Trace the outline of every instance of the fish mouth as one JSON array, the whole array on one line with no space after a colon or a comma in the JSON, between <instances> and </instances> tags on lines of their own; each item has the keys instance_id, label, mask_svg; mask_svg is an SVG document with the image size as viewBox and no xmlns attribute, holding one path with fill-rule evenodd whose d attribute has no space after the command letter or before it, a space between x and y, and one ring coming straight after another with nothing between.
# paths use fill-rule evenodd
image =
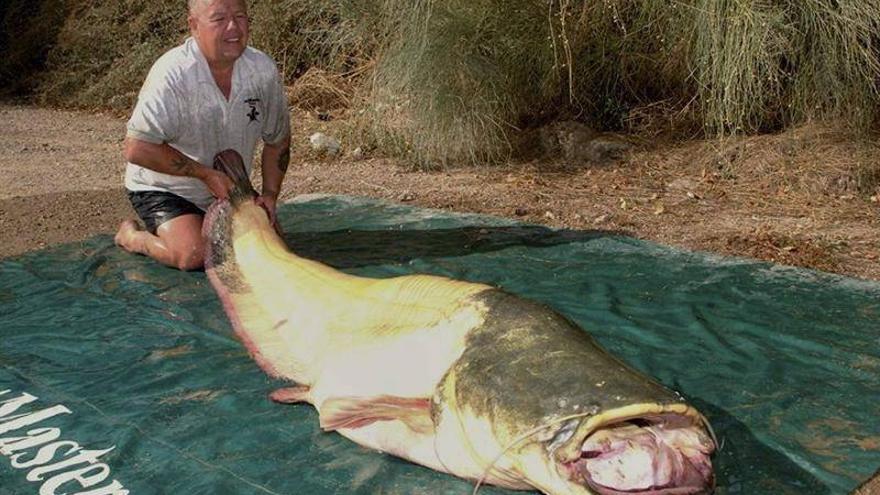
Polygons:
<instances>
[{"instance_id":1,"label":"fish mouth","mask_svg":"<svg viewBox=\"0 0 880 495\"><path fill-rule=\"evenodd\" d=\"M229 247L232 241L231 218L235 210L248 201L253 201L256 195L251 183L241 155L235 149L226 149L216 154L213 161L213 168L227 175L233 183L233 187L229 192L228 199L217 199L210 205L203 219L202 230L202 236L206 243L205 264L206 270L210 270L222 264L228 254Z\"/></svg>"},{"instance_id":2,"label":"fish mouth","mask_svg":"<svg viewBox=\"0 0 880 495\"><path fill-rule=\"evenodd\" d=\"M578 428L586 436L575 433L567 448L576 447L576 451L563 454L568 458L560 463L569 480L601 495L677 495L711 493L714 488L714 476L710 457L717 446L707 420L695 410L684 404L677 404L672 406L644 405L627 407L615 414L604 414L593 417Z\"/></svg>"},{"instance_id":3,"label":"fish mouth","mask_svg":"<svg viewBox=\"0 0 880 495\"><path fill-rule=\"evenodd\" d=\"M209 205L209 206L205 212L203 219L202 230L203 235L208 235L220 217L225 215L231 206L229 200L225 199L216 199Z\"/></svg>"}]
</instances>

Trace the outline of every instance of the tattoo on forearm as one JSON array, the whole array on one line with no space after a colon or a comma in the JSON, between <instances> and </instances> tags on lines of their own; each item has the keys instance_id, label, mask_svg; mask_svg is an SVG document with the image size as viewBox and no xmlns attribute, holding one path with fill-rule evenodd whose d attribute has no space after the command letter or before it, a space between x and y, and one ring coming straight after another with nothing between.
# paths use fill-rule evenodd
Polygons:
<instances>
[{"instance_id":1,"label":"tattoo on forearm","mask_svg":"<svg viewBox=\"0 0 880 495\"><path fill-rule=\"evenodd\" d=\"M185 158L181 157L176 157L172 159L171 165L172 169L181 174L186 175L191 171L192 164L188 162Z\"/></svg>"},{"instance_id":2,"label":"tattoo on forearm","mask_svg":"<svg viewBox=\"0 0 880 495\"><path fill-rule=\"evenodd\" d=\"M175 171L180 172L184 172L186 169L186 162L183 158L179 157L174 157L171 162L171 166Z\"/></svg>"},{"instance_id":3,"label":"tattoo on forearm","mask_svg":"<svg viewBox=\"0 0 880 495\"><path fill-rule=\"evenodd\" d=\"M282 174L285 174L288 168L290 159L290 148L285 148L279 156L278 167Z\"/></svg>"}]
</instances>

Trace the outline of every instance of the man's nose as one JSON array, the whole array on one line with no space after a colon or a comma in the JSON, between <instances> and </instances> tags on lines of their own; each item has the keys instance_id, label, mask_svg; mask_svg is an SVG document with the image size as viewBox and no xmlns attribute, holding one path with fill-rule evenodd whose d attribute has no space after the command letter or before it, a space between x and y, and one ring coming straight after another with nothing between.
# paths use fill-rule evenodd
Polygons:
<instances>
[{"instance_id":1,"label":"man's nose","mask_svg":"<svg viewBox=\"0 0 880 495\"><path fill-rule=\"evenodd\" d=\"M240 28L236 19L233 17L228 20L225 25L224 30L228 32L236 32L240 31Z\"/></svg>"}]
</instances>

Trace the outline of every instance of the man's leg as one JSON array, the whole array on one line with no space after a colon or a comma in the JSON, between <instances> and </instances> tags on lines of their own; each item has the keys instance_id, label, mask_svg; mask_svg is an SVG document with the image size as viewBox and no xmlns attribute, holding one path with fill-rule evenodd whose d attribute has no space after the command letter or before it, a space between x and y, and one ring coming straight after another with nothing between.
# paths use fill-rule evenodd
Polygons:
<instances>
[{"instance_id":1,"label":"man's leg","mask_svg":"<svg viewBox=\"0 0 880 495\"><path fill-rule=\"evenodd\" d=\"M173 218L162 223L156 228L156 235L144 230L133 220L126 220L120 224L115 240L116 244L129 252L145 255L163 264L182 270L195 270L203 267L204 259L204 245L201 235L203 216L198 214L184 214Z\"/></svg>"},{"instance_id":2,"label":"man's leg","mask_svg":"<svg viewBox=\"0 0 880 495\"><path fill-rule=\"evenodd\" d=\"M203 265L204 249L201 233L203 211L186 199L171 193L159 191L129 191L128 195L134 209L147 228L143 230L134 220L127 220L121 223L115 238L115 243L127 251L148 256L168 266L184 270L200 269Z\"/></svg>"}]
</instances>

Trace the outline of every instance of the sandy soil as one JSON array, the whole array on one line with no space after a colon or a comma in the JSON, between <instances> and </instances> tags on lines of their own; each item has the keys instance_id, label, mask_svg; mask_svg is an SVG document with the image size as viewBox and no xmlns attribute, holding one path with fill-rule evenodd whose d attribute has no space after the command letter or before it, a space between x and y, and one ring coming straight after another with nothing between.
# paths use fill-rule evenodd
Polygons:
<instances>
[{"instance_id":1,"label":"sandy soil","mask_svg":"<svg viewBox=\"0 0 880 495\"><path fill-rule=\"evenodd\" d=\"M877 185L880 181L880 154L876 145L820 128L803 128L780 135L745 138L725 143L699 142L642 145L619 160L604 164L567 162L561 159L525 162L490 168L464 168L422 173L390 160L377 158L321 157L309 149L307 135L319 130L333 134L341 124L296 114L294 160L285 181L282 199L305 193L339 193L374 197L455 211L486 213L559 227L614 230L672 246L761 259L880 281L880 206ZM5 123L0 139L0 259L51 245L114 232L120 221L134 215L121 187L124 168L121 153L125 120L112 116L0 104L0 118ZM880 493L879 475L858 494Z\"/></svg>"},{"instance_id":2,"label":"sandy soil","mask_svg":"<svg viewBox=\"0 0 880 495\"><path fill-rule=\"evenodd\" d=\"M303 193L338 193L375 197L430 207L503 216L559 227L613 230L672 246L749 257L880 281L880 204L869 180L880 182L880 153L875 145L858 143L832 132L809 127L781 135L743 139L723 144L708 141L638 147L620 160L602 164L556 160L531 161L490 168L459 168L436 172L420 172L385 158L320 157L308 147L308 134L320 130L331 133L342 124L321 121L305 114L297 115L294 156L282 193L282 200ZM121 220L133 214L122 188L123 163L121 156L125 119L112 116L0 104L4 129L0 137L0 258L58 243L113 233Z\"/></svg>"}]
</instances>

